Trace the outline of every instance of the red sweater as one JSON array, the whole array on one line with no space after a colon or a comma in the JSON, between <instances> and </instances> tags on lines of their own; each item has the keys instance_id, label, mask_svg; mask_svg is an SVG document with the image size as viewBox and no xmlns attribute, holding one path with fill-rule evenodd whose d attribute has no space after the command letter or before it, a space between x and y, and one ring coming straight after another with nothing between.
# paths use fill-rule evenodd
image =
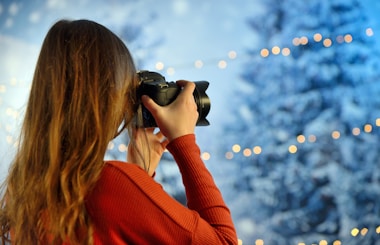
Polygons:
<instances>
[{"instance_id":1,"label":"red sweater","mask_svg":"<svg viewBox=\"0 0 380 245\"><path fill-rule=\"evenodd\" d=\"M222 197L211 176L200 157L200 150L196 144L194 135L187 135L171 141L167 147L175 159L181 172L189 207L185 207L170 196L164 191L161 185L154 181L146 172L136 165L114 161L108 161L94 189L87 197L86 206L88 212L94 225L95 231L94 237L95 245L104 244L135 244L139 245L150 244L200 244L204 245L213 244L238 244L237 238L229 210L225 204Z\"/></svg>"}]
</instances>

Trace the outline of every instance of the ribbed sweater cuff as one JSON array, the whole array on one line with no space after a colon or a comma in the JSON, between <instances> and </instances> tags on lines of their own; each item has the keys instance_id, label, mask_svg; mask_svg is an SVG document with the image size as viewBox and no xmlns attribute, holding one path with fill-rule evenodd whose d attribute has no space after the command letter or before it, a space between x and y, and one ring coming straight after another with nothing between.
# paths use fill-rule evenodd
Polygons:
<instances>
[{"instance_id":1,"label":"ribbed sweater cuff","mask_svg":"<svg viewBox=\"0 0 380 245\"><path fill-rule=\"evenodd\" d=\"M188 168L192 168L188 165L193 165L193 164L197 165L192 159L196 158L196 159L200 158L200 150L197 144L196 143L196 139L195 134L189 134L177 138L170 142L167 146L167 148L171 154L172 154L181 170L181 167ZM181 165L185 165L186 166L181 166Z\"/></svg>"},{"instance_id":2,"label":"ribbed sweater cuff","mask_svg":"<svg viewBox=\"0 0 380 245\"><path fill-rule=\"evenodd\" d=\"M179 152L183 153L190 152L188 153L193 153L193 151L191 150L197 149L197 150L200 154L200 151L197 145L196 144L196 139L195 134L186 134L188 135L184 135L173 140L167 145L167 149L174 155Z\"/></svg>"}]
</instances>

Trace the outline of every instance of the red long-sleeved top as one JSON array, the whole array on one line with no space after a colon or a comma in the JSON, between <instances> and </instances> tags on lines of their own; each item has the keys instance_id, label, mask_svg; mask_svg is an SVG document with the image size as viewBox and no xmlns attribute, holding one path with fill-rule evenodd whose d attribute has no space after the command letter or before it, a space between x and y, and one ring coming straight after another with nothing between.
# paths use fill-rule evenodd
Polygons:
<instances>
[{"instance_id":1,"label":"red long-sleeved top","mask_svg":"<svg viewBox=\"0 0 380 245\"><path fill-rule=\"evenodd\" d=\"M94 235L95 245L104 244L135 244L139 245L150 244L156 245L161 244L200 244L204 245L213 244L238 244L237 238L229 210L225 204L221 194L200 157L200 151L195 140L195 135L187 135L178 138L169 143L167 147L179 166L186 192L188 207L183 206L164 191L161 185L154 181L144 170L133 164L114 161L108 161L94 189L87 197L86 206L95 230Z\"/></svg>"}]
</instances>

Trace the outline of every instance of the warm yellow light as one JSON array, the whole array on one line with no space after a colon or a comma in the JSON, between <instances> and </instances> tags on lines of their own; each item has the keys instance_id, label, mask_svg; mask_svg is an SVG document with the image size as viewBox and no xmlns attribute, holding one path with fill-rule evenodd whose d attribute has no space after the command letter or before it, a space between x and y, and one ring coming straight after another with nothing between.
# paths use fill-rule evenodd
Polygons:
<instances>
[{"instance_id":1,"label":"warm yellow light","mask_svg":"<svg viewBox=\"0 0 380 245\"><path fill-rule=\"evenodd\" d=\"M299 46L301 43L300 38L297 37L293 39L292 42L294 46Z\"/></svg>"},{"instance_id":2,"label":"warm yellow light","mask_svg":"<svg viewBox=\"0 0 380 245\"><path fill-rule=\"evenodd\" d=\"M288 149L291 154L295 154L297 151L297 146L293 145L290 145Z\"/></svg>"},{"instance_id":3,"label":"warm yellow light","mask_svg":"<svg viewBox=\"0 0 380 245\"><path fill-rule=\"evenodd\" d=\"M164 63L162 62L157 62L155 66L156 69L159 70L163 70L164 68Z\"/></svg>"},{"instance_id":4,"label":"warm yellow light","mask_svg":"<svg viewBox=\"0 0 380 245\"><path fill-rule=\"evenodd\" d=\"M118 146L118 150L121 152L127 152L127 148L128 149L126 145L125 144L121 144Z\"/></svg>"},{"instance_id":5,"label":"warm yellow light","mask_svg":"<svg viewBox=\"0 0 380 245\"><path fill-rule=\"evenodd\" d=\"M347 33L344 37L345 42L347 43L351 43L353 40L353 39L352 35L348 34Z\"/></svg>"},{"instance_id":6,"label":"warm yellow light","mask_svg":"<svg viewBox=\"0 0 380 245\"><path fill-rule=\"evenodd\" d=\"M237 55L236 51L232 51L234 50L230 51L228 54L228 57L231 59L236 59Z\"/></svg>"},{"instance_id":7,"label":"warm yellow light","mask_svg":"<svg viewBox=\"0 0 380 245\"><path fill-rule=\"evenodd\" d=\"M317 137L315 135L311 135L308 137L308 141L312 143L316 142Z\"/></svg>"},{"instance_id":8,"label":"warm yellow light","mask_svg":"<svg viewBox=\"0 0 380 245\"><path fill-rule=\"evenodd\" d=\"M355 228L354 227L351 231L351 235L355 237L359 234L359 229Z\"/></svg>"},{"instance_id":9,"label":"warm yellow light","mask_svg":"<svg viewBox=\"0 0 380 245\"><path fill-rule=\"evenodd\" d=\"M6 109L6 115L15 119L17 119L19 117L20 113L16 110L12 108L11 109L10 107Z\"/></svg>"},{"instance_id":10,"label":"warm yellow light","mask_svg":"<svg viewBox=\"0 0 380 245\"><path fill-rule=\"evenodd\" d=\"M291 52L289 48L283 48L281 52L283 56L289 56Z\"/></svg>"},{"instance_id":11,"label":"warm yellow light","mask_svg":"<svg viewBox=\"0 0 380 245\"><path fill-rule=\"evenodd\" d=\"M316 35L315 33L313 37L315 42L320 42L322 39L322 35L320 33L316 33Z\"/></svg>"},{"instance_id":12,"label":"warm yellow light","mask_svg":"<svg viewBox=\"0 0 380 245\"><path fill-rule=\"evenodd\" d=\"M299 242L298 245L307 245L303 242Z\"/></svg>"},{"instance_id":13,"label":"warm yellow light","mask_svg":"<svg viewBox=\"0 0 380 245\"><path fill-rule=\"evenodd\" d=\"M13 109L9 107L6 109L6 115L11 116L13 113Z\"/></svg>"},{"instance_id":14,"label":"warm yellow light","mask_svg":"<svg viewBox=\"0 0 380 245\"><path fill-rule=\"evenodd\" d=\"M241 146L237 144L236 144L232 146L232 151L236 153L240 152L241 150Z\"/></svg>"},{"instance_id":15,"label":"warm yellow light","mask_svg":"<svg viewBox=\"0 0 380 245\"><path fill-rule=\"evenodd\" d=\"M367 123L364 127L364 131L367 133L368 133L372 132L372 125L368 124Z\"/></svg>"},{"instance_id":16,"label":"warm yellow light","mask_svg":"<svg viewBox=\"0 0 380 245\"><path fill-rule=\"evenodd\" d=\"M280 52L281 51L279 47L278 46L274 46L272 49L272 53L275 55L278 55Z\"/></svg>"},{"instance_id":17,"label":"warm yellow light","mask_svg":"<svg viewBox=\"0 0 380 245\"><path fill-rule=\"evenodd\" d=\"M225 154L225 158L229 160L233 159L233 153L231 152L226 152Z\"/></svg>"},{"instance_id":18,"label":"warm yellow light","mask_svg":"<svg viewBox=\"0 0 380 245\"><path fill-rule=\"evenodd\" d=\"M304 36L300 38L300 43L301 45L305 45L308 44L308 38L305 36Z\"/></svg>"},{"instance_id":19,"label":"warm yellow light","mask_svg":"<svg viewBox=\"0 0 380 245\"><path fill-rule=\"evenodd\" d=\"M260 239L258 239L255 241L255 245L264 245L264 240Z\"/></svg>"},{"instance_id":20,"label":"warm yellow light","mask_svg":"<svg viewBox=\"0 0 380 245\"><path fill-rule=\"evenodd\" d=\"M340 44L344 42L344 37L342 35L338 35L336 39L339 44L340 42Z\"/></svg>"},{"instance_id":21,"label":"warm yellow light","mask_svg":"<svg viewBox=\"0 0 380 245\"><path fill-rule=\"evenodd\" d=\"M252 155L252 153L251 149L247 148L243 150L243 155L246 157L248 157Z\"/></svg>"},{"instance_id":22,"label":"warm yellow light","mask_svg":"<svg viewBox=\"0 0 380 245\"><path fill-rule=\"evenodd\" d=\"M22 83L15 78L12 78L10 82L10 84L13 86L17 86L15 85L20 84Z\"/></svg>"},{"instance_id":23,"label":"warm yellow light","mask_svg":"<svg viewBox=\"0 0 380 245\"><path fill-rule=\"evenodd\" d=\"M352 129L352 134L356 136L358 136L360 133L360 128L355 127L355 128Z\"/></svg>"},{"instance_id":24,"label":"warm yellow light","mask_svg":"<svg viewBox=\"0 0 380 245\"><path fill-rule=\"evenodd\" d=\"M380 127L380 118L377 118L376 121L376 126Z\"/></svg>"},{"instance_id":25,"label":"warm yellow light","mask_svg":"<svg viewBox=\"0 0 380 245\"><path fill-rule=\"evenodd\" d=\"M196 60L194 64L196 68L202 68L203 66L203 61L201 60Z\"/></svg>"},{"instance_id":26,"label":"warm yellow light","mask_svg":"<svg viewBox=\"0 0 380 245\"><path fill-rule=\"evenodd\" d=\"M303 143L304 143L306 139L304 135L298 135L297 138L297 142L302 144Z\"/></svg>"},{"instance_id":27,"label":"warm yellow light","mask_svg":"<svg viewBox=\"0 0 380 245\"><path fill-rule=\"evenodd\" d=\"M333 245L341 245L341 241L337 240L336 239L333 243Z\"/></svg>"},{"instance_id":28,"label":"warm yellow light","mask_svg":"<svg viewBox=\"0 0 380 245\"><path fill-rule=\"evenodd\" d=\"M366 35L369 36L373 36L374 34L373 29L371 28L367 28L366 31Z\"/></svg>"},{"instance_id":29,"label":"warm yellow light","mask_svg":"<svg viewBox=\"0 0 380 245\"><path fill-rule=\"evenodd\" d=\"M17 140L15 140L14 144L13 142L13 147L16 148L20 147L19 146L19 141Z\"/></svg>"},{"instance_id":30,"label":"warm yellow light","mask_svg":"<svg viewBox=\"0 0 380 245\"><path fill-rule=\"evenodd\" d=\"M169 67L167 70L168 75L174 75L175 73L175 69L173 67Z\"/></svg>"},{"instance_id":31,"label":"warm yellow light","mask_svg":"<svg viewBox=\"0 0 380 245\"><path fill-rule=\"evenodd\" d=\"M376 229L376 233L379 234L380 234L380 227L379 225Z\"/></svg>"},{"instance_id":32,"label":"warm yellow light","mask_svg":"<svg viewBox=\"0 0 380 245\"><path fill-rule=\"evenodd\" d=\"M328 38L326 38L325 40L324 38L323 45L326 47L330 47L332 44L332 40Z\"/></svg>"},{"instance_id":33,"label":"warm yellow light","mask_svg":"<svg viewBox=\"0 0 380 245\"><path fill-rule=\"evenodd\" d=\"M14 143L14 140L12 136L8 135L7 137L6 135L6 141L9 145L10 144Z\"/></svg>"},{"instance_id":34,"label":"warm yellow light","mask_svg":"<svg viewBox=\"0 0 380 245\"><path fill-rule=\"evenodd\" d=\"M254 148L253 146L253 153L257 155L260 154L261 154L262 150L263 149L259 146L255 146Z\"/></svg>"},{"instance_id":35,"label":"warm yellow light","mask_svg":"<svg viewBox=\"0 0 380 245\"><path fill-rule=\"evenodd\" d=\"M107 148L108 150L112 150L114 147L114 143L113 142L109 142Z\"/></svg>"},{"instance_id":36,"label":"warm yellow light","mask_svg":"<svg viewBox=\"0 0 380 245\"><path fill-rule=\"evenodd\" d=\"M203 160L206 160L204 161L210 160L211 156L210 153L206 152L203 152L201 156Z\"/></svg>"},{"instance_id":37,"label":"warm yellow light","mask_svg":"<svg viewBox=\"0 0 380 245\"><path fill-rule=\"evenodd\" d=\"M0 93L5 93L6 91L6 86L4 85L0 85Z\"/></svg>"},{"instance_id":38,"label":"warm yellow light","mask_svg":"<svg viewBox=\"0 0 380 245\"><path fill-rule=\"evenodd\" d=\"M328 245L328 242L325 240L321 240L319 243L319 245Z\"/></svg>"},{"instance_id":39,"label":"warm yellow light","mask_svg":"<svg viewBox=\"0 0 380 245\"><path fill-rule=\"evenodd\" d=\"M339 139L340 137L340 132L338 131L333 131L332 134L332 138L335 139Z\"/></svg>"},{"instance_id":40,"label":"warm yellow light","mask_svg":"<svg viewBox=\"0 0 380 245\"><path fill-rule=\"evenodd\" d=\"M266 57L270 56L269 55L269 50L265 48L261 50L260 55L265 58Z\"/></svg>"},{"instance_id":41,"label":"warm yellow light","mask_svg":"<svg viewBox=\"0 0 380 245\"><path fill-rule=\"evenodd\" d=\"M13 131L13 126L8 124L5 126L5 130L10 133Z\"/></svg>"},{"instance_id":42,"label":"warm yellow light","mask_svg":"<svg viewBox=\"0 0 380 245\"><path fill-rule=\"evenodd\" d=\"M364 236L367 234L368 230L368 228L362 228L360 232L361 235Z\"/></svg>"},{"instance_id":43,"label":"warm yellow light","mask_svg":"<svg viewBox=\"0 0 380 245\"><path fill-rule=\"evenodd\" d=\"M220 60L218 63L218 67L221 69L225 69L227 66L227 62L224 60Z\"/></svg>"}]
</instances>

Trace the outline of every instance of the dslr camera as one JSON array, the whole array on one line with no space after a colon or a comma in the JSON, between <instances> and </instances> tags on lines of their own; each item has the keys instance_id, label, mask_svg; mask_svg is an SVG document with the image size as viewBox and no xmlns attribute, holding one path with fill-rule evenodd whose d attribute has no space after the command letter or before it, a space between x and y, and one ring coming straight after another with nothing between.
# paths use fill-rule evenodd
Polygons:
<instances>
[{"instance_id":1,"label":"dslr camera","mask_svg":"<svg viewBox=\"0 0 380 245\"><path fill-rule=\"evenodd\" d=\"M139 99L143 95L147 95L155 101L159 105L164 106L169 104L173 102L179 94L181 92L181 88L174 82L167 82L164 76L156 72L143 70L137 72L140 81L139 86L137 90L137 95ZM197 110L199 114L198 120L195 126L207 126L210 124L206 117L208 115L210 108L210 100L206 92L210 82L204 81L197 81L194 82L196 86L193 95L197 106ZM142 126L140 121L138 122L138 126L146 128L153 127L157 127L155 120L151 113L141 103L142 107Z\"/></svg>"}]
</instances>

